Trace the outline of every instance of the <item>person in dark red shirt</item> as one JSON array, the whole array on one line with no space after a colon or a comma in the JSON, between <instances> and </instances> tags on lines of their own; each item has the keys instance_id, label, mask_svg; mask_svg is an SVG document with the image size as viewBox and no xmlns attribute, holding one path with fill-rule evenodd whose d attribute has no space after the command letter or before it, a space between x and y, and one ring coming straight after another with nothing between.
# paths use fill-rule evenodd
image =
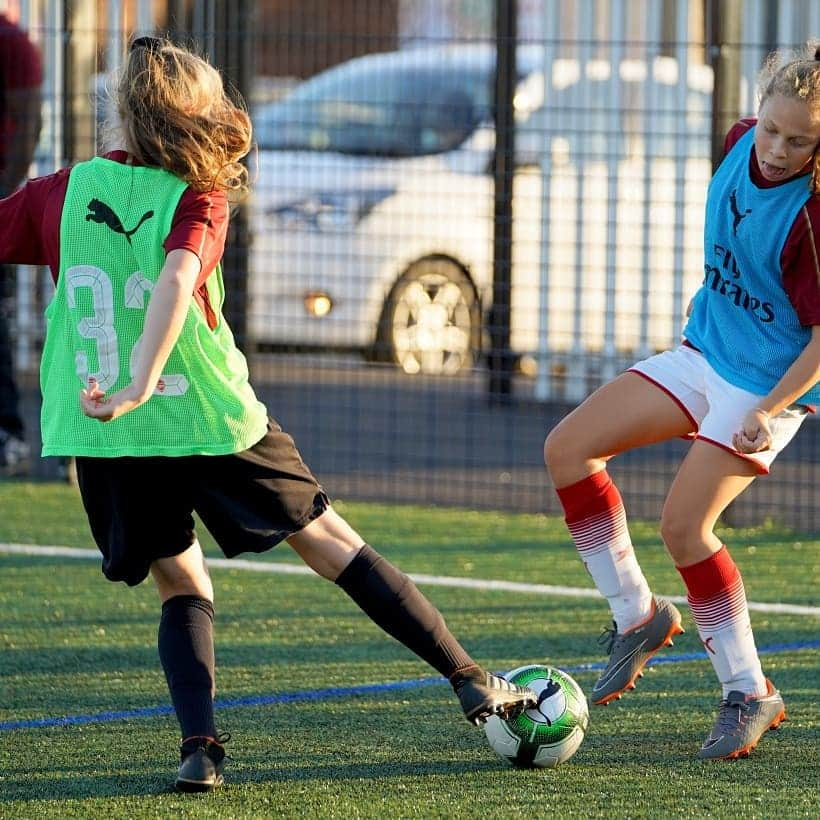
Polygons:
<instances>
[{"instance_id":1,"label":"person in dark red shirt","mask_svg":"<svg viewBox=\"0 0 820 820\"><path fill-rule=\"evenodd\" d=\"M0 198L8 196L27 177L41 129L41 96L42 70L39 52L23 30L4 15L0 13ZM19 398L14 376L11 341L3 303L8 292L12 291L14 272L12 268L0 265L0 474L15 474L25 470L28 462L29 448L25 441L24 425L19 409Z\"/></svg>"}]
</instances>

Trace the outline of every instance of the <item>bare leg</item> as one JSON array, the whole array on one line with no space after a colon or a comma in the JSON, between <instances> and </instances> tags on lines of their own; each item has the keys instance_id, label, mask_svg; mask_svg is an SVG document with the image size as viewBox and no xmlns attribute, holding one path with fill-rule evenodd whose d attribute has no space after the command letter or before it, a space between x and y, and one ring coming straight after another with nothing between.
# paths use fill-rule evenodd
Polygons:
<instances>
[{"instance_id":1,"label":"bare leg","mask_svg":"<svg viewBox=\"0 0 820 820\"><path fill-rule=\"evenodd\" d=\"M654 613L654 599L634 553L628 528L626 514L620 494L606 470L607 462L612 456L625 450L682 435L692 430L692 422L676 402L657 386L635 373L625 373L594 393L551 432L545 443L545 459L564 509L566 522L580 556L600 592L607 600L619 634L627 633L645 623Z\"/></svg>"},{"instance_id":2,"label":"bare leg","mask_svg":"<svg viewBox=\"0 0 820 820\"><path fill-rule=\"evenodd\" d=\"M604 469L609 459L621 452L688 434L694 431L692 422L675 401L662 390L641 376L627 371L597 390L558 424L546 439L544 450L546 464L556 487L567 486Z\"/></svg>"},{"instance_id":3,"label":"bare leg","mask_svg":"<svg viewBox=\"0 0 820 820\"><path fill-rule=\"evenodd\" d=\"M350 563L365 543L364 539L331 507L326 512L308 524L305 528L289 537L287 542L307 565L322 577L335 582L341 573Z\"/></svg>"},{"instance_id":4,"label":"bare leg","mask_svg":"<svg viewBox=\"0 0 820 820\"><path fill-rule=\"evenodd\" d=\"M703 441L695 441L683 461L671 486L664 505L661 520L661 534L668 550L677 566L687 566L703 560L719 550L722 544L713 531L719 517L729 504L751 484L757 474L753 466L747 461L719 447Z\"/></svg>"},{"instance_id":5,"label":"bare leg","mask_svg":"<svg viewBox=\"0 0 820 820\"><path fill-rule=\"evenodd\" d=\"M752 696L766 695L768 689L756 649L741 575L729 553L713 530L721 513L755 478L756 472L750 463L715 445L696 441L683 462L670 490L662 516L661 531L666 545L687 587L689 606L700 636L726 697L733 691Z\"/></svg>"},{"instance_id":6,"label":"bare leg","mask_svg":"<svg viewBox=\"0 0 820 820\"><path fill-rule=\"evenodd\" d=\"M150 569L162 603L177 595L195 595L212 602L214 597L212 584L200 545L196 540L188 550L176 556L158 559L153 562Z\"/></svg>"}]
</instances>

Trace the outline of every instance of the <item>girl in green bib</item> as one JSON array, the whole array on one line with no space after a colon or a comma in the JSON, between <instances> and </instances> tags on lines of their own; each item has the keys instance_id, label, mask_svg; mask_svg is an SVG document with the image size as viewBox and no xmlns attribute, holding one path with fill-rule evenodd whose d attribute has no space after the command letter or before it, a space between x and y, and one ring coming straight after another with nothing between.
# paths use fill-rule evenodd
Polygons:
<instances>
[{"instance_id":1,"label":"girl in green bib","mask_svg":"<svg viewBox=\"0 0 820 820\"><path fill-rule=\"evenodd\" d=\"M450 680L468 720L478 724L494 713L508 718L535 702L535 695L481 669L450 633L442 617L410 579L368 545L334 509L287 434L271 419L249 385L247 365L221 312L224 290L220 265L231 203L239 202L249 190L243 159L252 145L251 121L243 107L225 94L220 74L202 58L165 40L141 37L132 44L118 85L117 102L124 148L29 183L0 205L0 261L49 265L57 288L46 313L47 332L41 368L43 455L75 456L80 490L106 578L136 586L151 574L160 596L159 654L182 733L181 761L175 785L182 791L207 791L222 783L225 736L218 734L214 720L213 587L194 528L195 511L228 557L267 550L285 540L317 574L338 584L372 620Z\"/></svg>"}]
</instances>

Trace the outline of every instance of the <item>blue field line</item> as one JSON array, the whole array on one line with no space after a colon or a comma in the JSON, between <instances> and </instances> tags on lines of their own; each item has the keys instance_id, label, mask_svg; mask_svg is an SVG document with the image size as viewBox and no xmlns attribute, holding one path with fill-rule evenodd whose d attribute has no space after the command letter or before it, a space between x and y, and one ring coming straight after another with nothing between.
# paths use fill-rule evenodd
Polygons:
<instances>
[{"instance_id":1,"label":"blue field line","mask_svg":"<svg viewBox=\"0 0 820 820\"><path fill-rule=\"evenodd\" d=\"M321 701L330 699L377 694L391 691L416 689L446 683L446 679L441 677L426 678L346 687L335 687L278 694L253 696L215 702L215 709L224 709L286 704L300 702ZM168 715L174 714L172 706L166 705L137 709L105 712L90 714L0 722L0 731L23 729L72 726ZM760 655L820 648L820 640L776 644L759 648ZM705 652L692 652L649 659L648 666L685 662L707 658ZM593 663L559 667L570 674L603 669L606 663Z\"/></svg>"}]
</instances>

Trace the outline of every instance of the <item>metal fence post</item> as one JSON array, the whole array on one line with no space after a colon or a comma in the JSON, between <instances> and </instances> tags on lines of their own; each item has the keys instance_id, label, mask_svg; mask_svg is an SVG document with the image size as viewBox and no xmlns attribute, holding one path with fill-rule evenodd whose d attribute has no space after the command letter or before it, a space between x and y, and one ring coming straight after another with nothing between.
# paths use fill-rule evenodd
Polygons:
<instances>
[{"instance_id":1,"label":"metal fence post","mask_svg":"<svg viewBox=\"0 0 820 820\"><path fill-rule=\"evenodd\" d=\"M516 81L517 0L496 0L496 67L494 109L496 141L494 159L494 213L493 302L489 320L489 332L491 348L489 352L489 401L503 401L510 395L512 388L512 356L510 348L510 328L512 245L512 204L515 163L515 126L513 100Z\"/></svg>"},{"instance_id":2,"label":"metal fence post","mask_svg":"<svg viewBox=\"0 0 820 820\"><path fill-rule=\"evenodd\" d=\"M740 116L739 103L741 78L739 52L741 37L743 14L743 0L712 0L709 19L708 52L714 73L714 89L712 119L712 135L711 154L713 171L717 168L723 157L725 136L731 126Z\"/></svg>"},{"instance_id":3,"label":"metal fence post","mask_svg":"<svg viewBox=\"0 0 820 820\"><path fill-rule=\"evenodd\" d=\"M213 21L213 29L209 34L209 42L213 43L213 59L222 72L227 86L239 92L246 102L250 105L254 72L255 33L253 24L255 4L252 0L212 0L212 6L207 17ZM230 295L225 304L225 313L239 347L248 354L250 347L248 312L248 274L250 247L252 239L247 209L241 206L232 216L223 261L223 272Z\"/></svg>"}]
</instances>

